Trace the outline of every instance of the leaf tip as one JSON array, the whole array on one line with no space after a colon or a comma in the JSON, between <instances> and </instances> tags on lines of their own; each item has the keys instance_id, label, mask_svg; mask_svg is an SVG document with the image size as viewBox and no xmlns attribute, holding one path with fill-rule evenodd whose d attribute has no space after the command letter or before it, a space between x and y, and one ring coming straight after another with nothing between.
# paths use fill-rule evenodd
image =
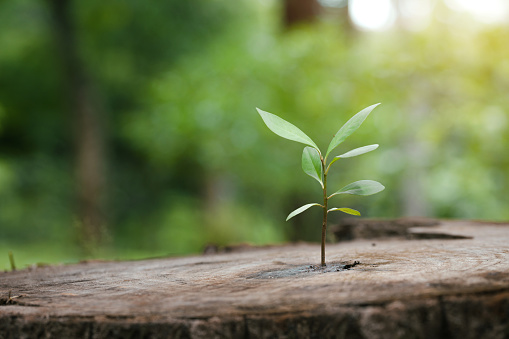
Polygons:
<instances>
[{"instance_id":1,"label":"leaf tip","mask_svg":"<svg viewBox=\"0 0 509 339\"><path fill-rule=\"evenodd\" d=\"M381 105L381 103L378 103L374 104L366 108L371 114L371 110L372 111L377 107L380 105Z\"/></svg>"}]
</instances>

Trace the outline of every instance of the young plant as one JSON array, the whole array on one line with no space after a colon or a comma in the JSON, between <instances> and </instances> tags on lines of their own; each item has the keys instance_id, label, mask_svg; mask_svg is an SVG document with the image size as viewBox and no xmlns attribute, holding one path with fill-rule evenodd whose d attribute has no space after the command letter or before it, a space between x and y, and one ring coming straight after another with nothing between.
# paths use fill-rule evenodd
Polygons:
<instances>
[{"instance_id":1,"label":"young plant","mask_svg":"<svg viewBox=\"0 0 509 339\"><path fill-rule=\"evenodd\" d=\"M341 194L371 195L382 191L385 187L377 181L369 180L360 180L347 185L330 195L327 195L327 176L332 164L342 158L348 158L360 155L375 150L380 145L376 144L360 147L334 157L327 165L327 159L332 151L339 145L349 136L358 129L363 122L373 109L380 104L375 104L364 109L355 115L342 126L332 139L328 147L327 151L324 156L318 147L311 138L294 125L275 115L256 108L258 112L269 129L281 137L307 145L303 150L302 159L302 168L305 173L318 181L321 186L323 193L323 204L315 203L311 203L300 207L289 214L286 220L288 220L313 206L318 206L323 208L323 215L321 245L321 265L326 267L325 258L325 243L328 213L335 211L339 211L353 215L360 216L360 212L350 208L344 207L339 208L335 207L329 209L328 202L333 196Z\"/></svg>"}]
</instances>

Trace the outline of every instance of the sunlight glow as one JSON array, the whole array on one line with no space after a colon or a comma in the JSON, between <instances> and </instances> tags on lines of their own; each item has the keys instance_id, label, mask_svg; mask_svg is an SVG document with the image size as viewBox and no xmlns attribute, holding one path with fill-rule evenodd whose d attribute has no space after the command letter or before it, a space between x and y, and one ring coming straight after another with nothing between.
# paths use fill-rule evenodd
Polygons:
<instances>
[{"instance_id":1,"label":"sunlight glow","mask_svg":"<svg viewBox=\"0 0 509 339\"><path fill-rule=\"evenodd\" d=\"M349 0L349 4L348 8L350 17L353 22L359 29L366 30L384 30L389 28L394 23L396 14L391 0Z\"/></svg>"},{"instance_id":2,"label":"sunlight glow","mask_svg":"<svg viewBox=\"0 0 509 339\"><path fill-rule=\"evenodd\" d=\"M507 21L509 16L509 2L506 0L485 0L481 1L477 0L446 0L445 2L448 7L459 12L468 12L476 19L484 23L490 24L501 23Z\"/></svg>"},{"instance_id":3,"label":"sunlight glow","mask_svg":"<svg viewBox=\"0 0 509 339\"><path fill-rule=\"evenodd\" d=\"M413 31L420 31L426 29L429 25L431 21L431 17L434 4L429 0L408 0L402 1L400 0L399 5L399 9L402 21L402 23L406 29Z\"/></svg>"}]
</instances>

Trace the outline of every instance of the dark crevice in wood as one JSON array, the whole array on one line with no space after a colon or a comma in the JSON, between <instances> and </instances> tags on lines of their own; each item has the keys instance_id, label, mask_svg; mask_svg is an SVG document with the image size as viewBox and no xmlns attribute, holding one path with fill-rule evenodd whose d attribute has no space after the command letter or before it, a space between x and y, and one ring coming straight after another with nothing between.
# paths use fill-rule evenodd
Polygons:
<instances>
[{"instance_id":1,"label":"dark crevice in wood","mask_svg":"<svg viewBox=\"0 0 509 339\"><path fill-rule=\"evenodd\" d=\"M442 296L438 296L438 300L440 312L440 324L439 328L441 338L451 338L451 332L447 315L445 308L444 301Z\"/></svg>"},{"instance_id":2,"label":"dark crevice in wood","mask_svg":"<svg viewBox=\"0 0 509 339\"><path fill-rule=\"evenodd\" d=\"M246 315L244 315L243 318L244 335L244 338L248 339L250 338L249 331L248 319Z\"/></svg>"},{"instance_id":3,"label":"dark crevice in wood","mask_svg":"<svg viewBox=\"0 0 509 339\"><path fill-rule=\"evenodd\" d=\"M429 233L419 232L417 233L410 233L406 235L406 239L411 240L417 240L438 239L448 240L460 239L471 239L474 237L457 235L442 233Z\"/></svg>"}]
</instances>

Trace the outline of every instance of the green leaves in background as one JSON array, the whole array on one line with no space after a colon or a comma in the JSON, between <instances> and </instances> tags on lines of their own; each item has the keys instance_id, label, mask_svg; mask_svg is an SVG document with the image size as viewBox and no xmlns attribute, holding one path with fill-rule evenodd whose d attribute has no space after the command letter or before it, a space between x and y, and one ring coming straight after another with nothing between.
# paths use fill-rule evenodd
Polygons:
<instances>
[{"instance_id":1,"label":"green leaves in background","mask_svg":"<svg viewBox=\"0 0 509 339\"><path fill-rule=\"evenodd\" d=\"M299 214L313 206L318 206L322 207L323 206L317 203L310 203L312 204L307 204L295 210L289 214L286 220L287 221L293 217Z\"/></svg>"},{"instance_id":2,"label":"green leaves in background","mask_svg":"<svg viewBox=\"0 0 509 339\"><path fill-rule=\"evenodd\" d=\"M361 216L360 212L356 210L349 208L332 208L327 211L328 213L334 211L340 211L348 214L357 216Z\"/></svg>"},{"instance_id":3,"label":"green leaves in background","mask_svg":"<svg viewBox=\"0 0 509 339\"><path fill-rule=\"evenodd\" d=\"M275 115L264 111L258 108L256 108L258 112L269 129L278 135L284 138L308 145L314 148L319 151L319 149L315 143L307 135L294 125Z\"/></svg>"},{"instance_id":4,"label":"green leaves in background","mask_svg":"<svg viewBox=\"0 0 509 339\"><path fill-rule=\"evenodd\" d=\"M317 150L311 147L305 147L303 151L302 158L302 168L304 172L319 182L323 189L322 174L323 170L321 162L320 156Z\"/></svg>"},{"instance_id":5,"label":"green leaves in background","mask_svg":"<svg viewBox=\"0 0 509 339\"><path fill-rule=\"evenodd\" d=\"M325 157L327 158L331 151L337 147L340 144L349 136L358 129L363 122L373 109L381 104L379 103L368 107L364 109L355 115L343 125L340 129L335 135L330 143Z\"/></svg>"},{"instance_id":6,"label":"green leaves in background","mask_svg":"<svg viewBox=\"0 0 509 339\"><path fill-rule=\"evenodd\" d=\"M385 189L383 185L376 181L370 180L360 180L345 186L336 192L329 196L329 198L335 195L340 194L368 195L371 195L379 192Z\"/></svg>"}]
</instances>

